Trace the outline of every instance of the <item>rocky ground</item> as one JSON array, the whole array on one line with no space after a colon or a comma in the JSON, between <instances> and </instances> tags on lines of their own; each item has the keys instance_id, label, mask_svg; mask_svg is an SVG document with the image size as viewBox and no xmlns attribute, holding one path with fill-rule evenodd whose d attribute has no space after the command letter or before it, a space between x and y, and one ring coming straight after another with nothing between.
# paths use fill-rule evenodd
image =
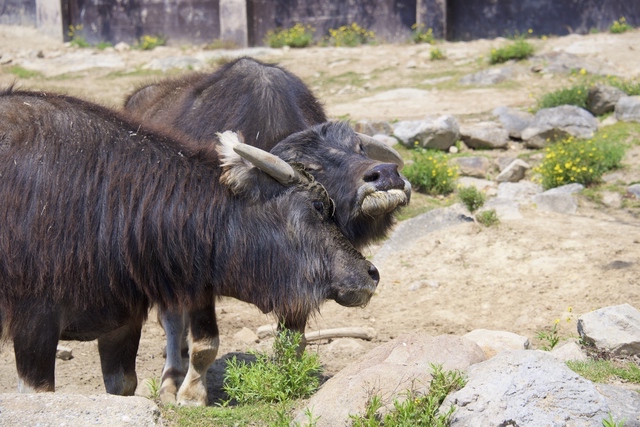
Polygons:
<instances>
[{"instance_id":1,"label":"rocky ground","mask_svg":"<svg viewBox=\"0 0 640 427\"><path fill-rule=\"evenodd\" d=\"M376 256L379 246L367 251L375 259L382 276L378 292L365 309L347 309L329 301L309 324L309 330L351 326L373 327L378 334L373 341L344 341L310 346L319 352L327 374L332 375L375 346L406 332L461 335L477 328L511 331L532 338L559 318L562 336L576 335L576 316L598 308L626 302L640 308L640 210L632 205L601 205L580 197L578 210L573 216L539 211L532 205L521 206L519 219L506 220L488 229L470 221L423 234L417 233L385 256ZM599 34L533 40L538 57L523 64L507 64L506 78L499 83L462 85L462 77L489 67L485 61L491 48L505 44L507 40L483 40L461 43L443 43L439 46L448 55L445 61L430 61L428 45L382 45L357 48L312 48L300 50L255 49L243 52L264 60L278 62L303 78L321 99L332 117L346 119L406 120L451 113L463 124L487 118L493 108L504 105L524 109L530 108L541 94L571 83L571 74L549 69L558 53L571 54L567 67L629 78L640 78L640 57L635 50L640 44L640 29L620 35ZM29 28L0 26L0 86L12 84L27 89L62 91L118 108L127 94L143 83L184 71L167 68L172 64L197 69L212 69L226 53L189 46L164 47L149 51L73 49L46 38ZM268 345L238 332L273 322L273 318L246 304L226 298L217 305L221 337L220 357ZM96 343L65 342L73 351L74 358L57 363L56 385L58 393L103 393ZM144 329L138 359L139 395L148 395L147 379L159 377L162 367L163 333L152 314ZM5 345L0 354L0 392L16 391L17 380L11 346ZM640 182L640 156L636 148L625 159L625 168L618 177L628 184ZM212 399L219 395L221 361L210 371ZM488 153L491 157L510 156L524 151L516 142L508 150ZM414 204L426 204L424 196L416 195Z\"/></svg>"}]
</instances>

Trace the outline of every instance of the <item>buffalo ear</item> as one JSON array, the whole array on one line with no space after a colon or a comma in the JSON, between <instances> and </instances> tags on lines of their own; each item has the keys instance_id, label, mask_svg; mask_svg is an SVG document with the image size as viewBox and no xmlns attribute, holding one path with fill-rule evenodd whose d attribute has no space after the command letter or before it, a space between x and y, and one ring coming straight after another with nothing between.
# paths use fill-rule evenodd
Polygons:
<instances>
[{"instance_id":1,"label":"buffalo ear","mask_svg":"<svg viewBox=\"0 0 640 427\"><path fill-rule=\"evenodd\" d=\"M377 140L367 135L360 133L356 133L363 145L364 150L368 157L374 160L396 164L400 171L404 166L404 162L401 156L396 150Z\"/></svg>"}]
</instances>

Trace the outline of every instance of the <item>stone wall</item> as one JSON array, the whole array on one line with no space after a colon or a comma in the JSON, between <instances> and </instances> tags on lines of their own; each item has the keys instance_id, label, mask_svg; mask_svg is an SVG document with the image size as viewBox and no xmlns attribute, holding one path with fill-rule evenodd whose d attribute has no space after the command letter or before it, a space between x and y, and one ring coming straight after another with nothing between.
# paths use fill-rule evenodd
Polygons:
<instances>
[{"instance_id":1,"label":"stone wall","mask_svg":"<svg viewBox=\"0 0 640 427\"><path fill-rule=\"evenodd\" d=\"M623 0L476 0L472 2L467 0L347 0L328 2L293 0L4 0L0 5L0 24L34 25L51 35L68 38L67 29L69 25L83 28L76 32L92 44L102 41L135 43L142 35L163 36L173 45L209 43L217 39L231 41L240 46L262 46L267 32L278 27L288 28L297 23L308 24L316 28L316 41L320 41L330 29L354 23L374 32L381 42L404 42L410 38L413 24L418 23L433 29L434 37L452 40L465 40L522 34L531 29L535 35L564 35L568 33L587 33L593 29L607 30L614 20L624 16L631 25L640 27L640 2ZM60 10L59 16L54 15L56 10Z\"/></svg>"}]
</instances>

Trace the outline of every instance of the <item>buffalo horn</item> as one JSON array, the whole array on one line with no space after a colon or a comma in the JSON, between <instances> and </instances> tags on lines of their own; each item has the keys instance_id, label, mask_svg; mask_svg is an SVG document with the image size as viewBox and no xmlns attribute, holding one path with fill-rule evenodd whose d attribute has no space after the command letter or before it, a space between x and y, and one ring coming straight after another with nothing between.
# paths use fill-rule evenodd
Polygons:
<instances>
[{"instance_id":1,"label":"buffalo horn","mask_svg":"<svg viewBox=\"0 0 640 427\"><path fill-rule=\"evenodd\" d=\"M288 163L276 156L268 152L252 146L242 143L238 143L233 148L236 153L253 164L255 166L272 177L285 186L291 185L298 181L297 173Z\"/></svg>"},{"instance_id":2,"label":"buffalo horn","mask_svg":"<svg viewBox=\"0 0 640 427\"><path fill-rule=\"evenodd\" d=\"M404 166L404 162L400 155L396 150L369 136L361 133L357 133L363 145L364 150L368 157L374 160L392 163L398 165L398 170L401 170Z\"/></svg>"}]
</instances>

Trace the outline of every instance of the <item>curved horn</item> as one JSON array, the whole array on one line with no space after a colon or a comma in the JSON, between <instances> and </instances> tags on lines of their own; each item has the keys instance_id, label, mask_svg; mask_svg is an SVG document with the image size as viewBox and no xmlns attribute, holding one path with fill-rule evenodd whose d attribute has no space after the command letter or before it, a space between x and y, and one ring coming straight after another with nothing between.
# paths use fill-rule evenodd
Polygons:
<instances>
[{"instance_id":1,"label":"curved horn","mask_svg":"<svg viewBox=\"0 0 640 427\"><path fill-rule=\"evenodd\" d=\"M365 153L372 159L375 160L397 164L400 171L404 166L404 162L400 155L396 150L369 136L361 133L356 133L360 139L363 145Z\"/></svg>"},{"instance_id":2,"label":"curved horn","mask_svg":"<svg viewBox=\"0 0 640 427\"><path fill-rule=\"evenodd\" d=\"M288 186L293 184L299 181L297 174L293 168L288 163L276 156L268 152L252 146L242 143L238 143L232 149L243 158L250 162L255 166L275 179L283 185Z\"/></svg>"}]
</instances>

